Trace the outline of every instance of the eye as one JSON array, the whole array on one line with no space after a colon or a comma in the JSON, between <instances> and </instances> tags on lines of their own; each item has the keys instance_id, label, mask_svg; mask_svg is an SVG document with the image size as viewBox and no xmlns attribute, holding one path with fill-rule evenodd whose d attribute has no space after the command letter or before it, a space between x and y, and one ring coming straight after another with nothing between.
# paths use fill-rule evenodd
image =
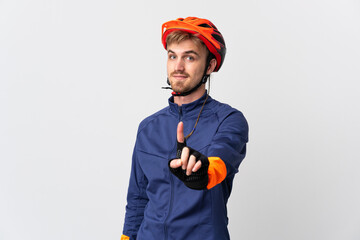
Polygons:
<instances>
[{"instance_id":1,"label":"eye","mask_svg":"<svg viewBox=\"0 0 360 240\"><path fill-rule=\"evenodd\" d=\"M174 55L170 55L167 57L171 60L177 59L176 58L176 56Z\"/></svg>"},{"instance_id":2,"label":"eye","mask_svg":"<svg viewBox=\"0 0 360 240\"><path fill-rule=\"evenodd\" d=\"M196 59L192 56L188 56L187 55L186 60L191 61L192 61Z\"/></svg>"}]
</instances>

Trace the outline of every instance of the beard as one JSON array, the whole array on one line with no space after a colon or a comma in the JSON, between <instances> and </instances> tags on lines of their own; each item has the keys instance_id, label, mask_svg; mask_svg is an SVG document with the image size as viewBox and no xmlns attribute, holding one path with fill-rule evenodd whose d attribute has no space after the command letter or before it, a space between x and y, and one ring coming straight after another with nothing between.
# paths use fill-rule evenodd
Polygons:
<instances>
[{"instance_id":1,"label":"beard","mask_svg":"<svg viewBox=\"0 0 360 240\"><path fill-rule=\"evenodd\" d=\"M184 72L174 72L170 74L169 79L171 87L174 92L185 92L189 91L194 87L192 83L191 79L189 79L190 75ZM175 75L181 75L185 77L183 80L176 79L174 76Z\"/></svg>"},{"instance_id":2,"label":"beard","mask_svg":"<svg viewBox=\"0 0 360 240\"><path fill-rule=\"evenodd\" d=\"M172 81L170 80L171 87L174 92L183 93L181 92L186 92L192 89L190 88L192 87L190 87L186 84L182 82Z\"/></svg>"}]
</instances>

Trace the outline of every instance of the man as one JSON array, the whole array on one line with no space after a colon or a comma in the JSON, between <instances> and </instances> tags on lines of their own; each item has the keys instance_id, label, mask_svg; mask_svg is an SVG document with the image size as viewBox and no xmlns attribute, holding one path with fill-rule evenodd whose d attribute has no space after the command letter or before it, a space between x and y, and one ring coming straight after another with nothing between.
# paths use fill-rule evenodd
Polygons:
<instances>
[{"instance_id":1,"label":"man","mask_svg":"<svg viewBox=\"0 0 360 240\"><path fill-rule=\"evenodd\" d=\"M154 114L142 121L139 127L133 155L131 174L129 184L125 219L122 240L188 240L215 240L230 239L227 227L228 222L226 204L231 192L234 175L238 172L238 168L246 153L246 144L248 140L248 125L242 113L228 105L220 103L209 96L205 88L205 84L211 73L219 70L224 60L226 49L222 35L210 21L193 17L189 17L184 19L180 18L163 24L162 31L162 42L168 54L167 67L168 82L173 90L173 95L169 100L169 106Z\"/></svg>"}]
</instances>

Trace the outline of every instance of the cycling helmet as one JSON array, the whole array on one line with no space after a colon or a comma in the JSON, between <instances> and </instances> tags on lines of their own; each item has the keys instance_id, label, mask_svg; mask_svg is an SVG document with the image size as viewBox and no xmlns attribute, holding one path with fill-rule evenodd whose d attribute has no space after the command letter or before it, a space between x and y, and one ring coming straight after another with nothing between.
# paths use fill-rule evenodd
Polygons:
<instances>
[{"instance_id":1,"label":"cycling helmet","mask_svg":"<svg viewBox=\"0 0 360 240\"><path fill-rule=\"evenodd\" d=\"M196 36L204 42L208 49L215 57L217 61L217 64L214 70L216 73L220 68L224 60L226 52L226 48L224 39L222 35L218 30L215 25L208 20L195 17L188 17L186 18L180 18L166 22L162 26L162 43L165 49L167 48L166 37L172 32L176 30L181 30L195 34L197 34Z\"/></svg>"}]
</instances>

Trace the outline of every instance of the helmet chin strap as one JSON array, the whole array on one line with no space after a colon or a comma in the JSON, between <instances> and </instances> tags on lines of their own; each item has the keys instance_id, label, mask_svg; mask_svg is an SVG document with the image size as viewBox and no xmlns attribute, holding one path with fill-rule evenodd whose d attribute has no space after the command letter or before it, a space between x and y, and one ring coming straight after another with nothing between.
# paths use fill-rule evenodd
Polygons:
<instances>
[{"instance_id":1,"label":"helmet chin strap","mask_svg":"<svg viewBox=\"0 0 360 240\"><path fill-rule=\"evenodd\" d=\"M206 75L208 74L204 75L203 76L201 80L195 87L188 91L184 92L177 92L173 91L172 94L174 96L186 96L192 93L197 90L200 86L206 83L210 75ZM163 89L173 89L170 87L163 87ZM167 79L167 82L169 86L170 84L169 79Z\"/></svg>"}]
</instances>

